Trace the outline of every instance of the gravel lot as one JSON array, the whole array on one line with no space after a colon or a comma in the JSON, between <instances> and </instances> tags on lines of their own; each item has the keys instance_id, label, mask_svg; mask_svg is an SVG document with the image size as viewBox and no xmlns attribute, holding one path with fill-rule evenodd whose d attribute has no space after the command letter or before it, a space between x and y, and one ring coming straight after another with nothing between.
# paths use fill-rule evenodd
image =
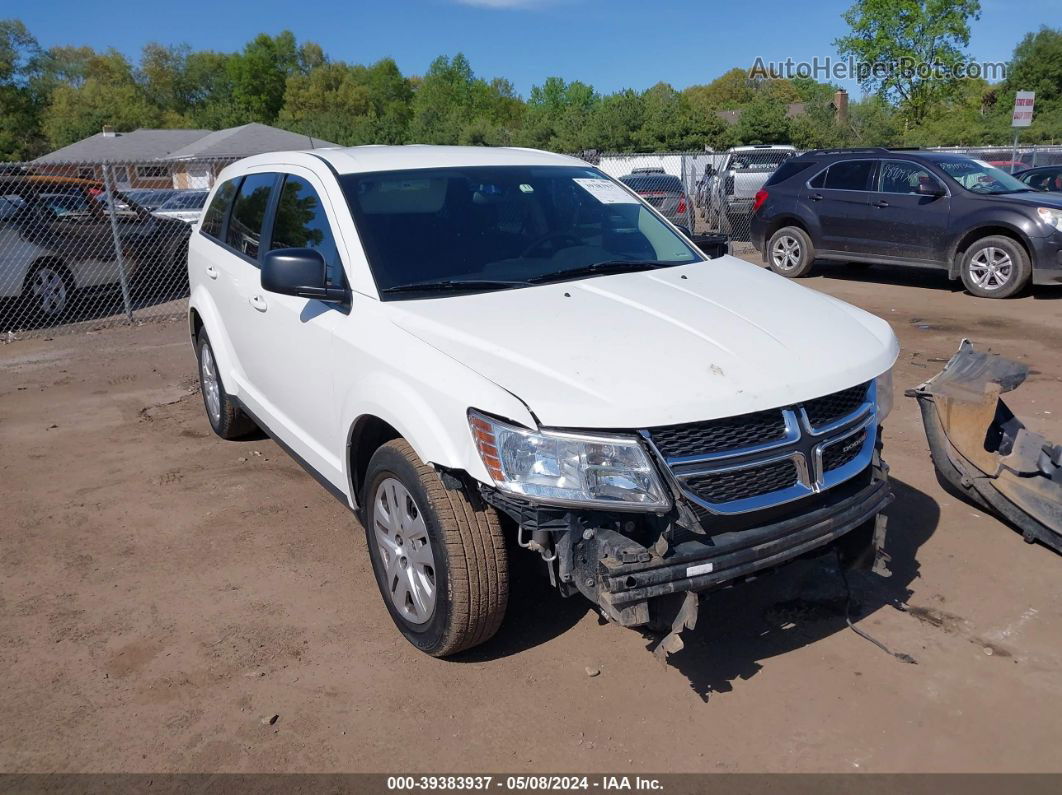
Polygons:
<instances>
[{"instance_id":1,"label":"gravel lot","mask_svg":"<svg viewBox=\"0 0 1062 795\"><path fill-rule=\"evenodd\" d=\"M845 627L843 585L826 561L808 561L707 599L684 651L665 669L650 654L642 634L600 622L584 600L562 600L542 580L533 555L517 553L508 622L493 642L454 661L437 661L414 652L393 629L373 581L361 528L350 514L268 439L228 444L211 435L194 382L194 360L183 323L169 322L0 345L0 670L0 771L396 771L1062 771L1056 738L1062 735L1062 558L947 494L936 482L914 401L900 397L884 438L898 498L889 511L893 578L858 577L852 584L863 615L859 626L918 664L902 664ZM898 393L936 373L964 336L1031 363L1034 374L1009 402L1033 429L1062 440L1062 290L1002 302L973 299L931 272L823 267L807 284L888 318L903 343L896 379Z\"/></svg>"}]
</instances>

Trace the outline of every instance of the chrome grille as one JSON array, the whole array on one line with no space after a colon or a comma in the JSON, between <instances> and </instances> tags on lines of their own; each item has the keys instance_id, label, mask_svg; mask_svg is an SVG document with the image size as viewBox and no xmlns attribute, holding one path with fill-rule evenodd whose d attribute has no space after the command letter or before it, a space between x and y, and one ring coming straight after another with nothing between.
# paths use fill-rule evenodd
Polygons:
<instances>
[{"instance_id":1,"label":"chrome grille","mask_svg":"<svg viewBox=\"0 0 1062 795\"><path fill-rule=\"evenodd\" d=\"M876 396L872 381L796 405L715 420L654 428L641 432L665 462L686 498L711 513L732 514L768 507L821 491L856 475L870 463L877 435Z\"/></svg>"}]
</instances>

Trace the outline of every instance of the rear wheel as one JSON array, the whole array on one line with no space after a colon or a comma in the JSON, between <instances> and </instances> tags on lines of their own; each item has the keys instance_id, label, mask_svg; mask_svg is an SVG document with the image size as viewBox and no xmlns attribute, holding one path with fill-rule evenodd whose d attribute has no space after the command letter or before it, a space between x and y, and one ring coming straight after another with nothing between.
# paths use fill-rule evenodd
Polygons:
<instances>
[{"instance_id":1,"label":"rear wheel","mask_svg":"<svg viewBox=\"0 0 1062 795\"><path fill-rule=\"evenodd\" d=\"M256 427L253 421L238 408L225 389L209 338L204 329L199 332L197 343L200 385L208 420L214 432L223 439L232 440L244 437L254 431Z\"/></svg>"},{"instance_id":2,"label":"rear wheel","mask_svg":"<svg viewBox=\"0 0 1062 795\"><path fill-rule=\"evenodd\" d=\"M74 302L75 284L69 271L60 263L50 261L36 265L26 277L23 287L22 300L23 305L33 321L54 324L62 321L68 314Z\"/></svg>"},{"instance_id":3,"label":"rear wheel","mask_svg":"<svg viewBox=\"0 0 1062 795\"><path fill-rule=\"evenodd\" d=\"M393 622L410 643L430 656L445 657L483 643L495 634L505 614L508 596L508 569L506 548L496 512L487 505L474 505L462 491L446 489L434 468L423 463L405 440L397 439L384 444L371 458L366 476L362 516L371 559L378 585Z\"/></svg>"},{"instance_id":4,"label":"rear wheel","mask_svg":"<svg viewBox=\"0 0 1062 795\"><path fill-rule=\"evenodd\" d=\"M775 232L768 241L767 250L767 263L771 270L786 277L795 278L807 275L811 270L814 260L814 247L808 235L804 230L794 226L786 226Z\"/></svg>"},{"instance_id":5,"label":"rear wheel","mask_svg":"<svg viewBox=\"0 0 1062 795\"><path fill-rule=\"evenodd\" d=\"M989 236L976 241L964 253L961 266L961 277L964 285L971 294L991 298L1005 298L1012 297L1025 288L1031 277L1031 265L1027 254L1022 246L1011 238L1002 236Z\"/></svg>"}]
</instances>

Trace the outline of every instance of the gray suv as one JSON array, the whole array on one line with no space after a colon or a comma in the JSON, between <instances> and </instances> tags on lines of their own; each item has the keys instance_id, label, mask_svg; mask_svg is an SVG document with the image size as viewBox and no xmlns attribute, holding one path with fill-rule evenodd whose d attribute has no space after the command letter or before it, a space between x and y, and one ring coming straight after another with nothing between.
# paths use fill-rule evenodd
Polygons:
<instances>
[{"instance_id":1,"label":"gray suv","mask_svg":"<svg viewBox=\"0 0 1062 795\"><path fill-rule=\"evenodd\" d=\"M983 161L952 153L871 148L813 151L785 161L755 198L750 238L774 272L790 277L806 276L816 259L861 263L880 263L945 269L951 279L960 279L969 292L980 297L1003 298L1014 296L1029 284L1062 285L1062 196L1034 190L1016 178Z\"/></svg>"}]
</instances>

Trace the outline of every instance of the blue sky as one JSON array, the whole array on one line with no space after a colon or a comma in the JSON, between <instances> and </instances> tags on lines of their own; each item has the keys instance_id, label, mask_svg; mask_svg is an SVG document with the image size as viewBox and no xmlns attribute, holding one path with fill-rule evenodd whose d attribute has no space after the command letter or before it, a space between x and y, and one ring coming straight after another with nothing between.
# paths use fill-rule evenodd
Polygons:
<instances>
[{"instance_id":1,"label":"blue sky","mask_svg":"<svg viewBox=\"0 0 1062 795\"><path fill-rule=\"evenodd\" d=\"M678 87L709 81L734 65L749 66L758 55L769 61L837 57L831 42L847 30L840 15L852 0L712 2L708 0L481 0L262 0L199 0L124 2L85 0L6 0L0 16L21 18L43 45L88 44L98 48L114 47L133 58L146 42L187 43L196 49L237 50L256 33L291 29L300 40L316 40L332 58L362 63L393 56L405 74L422 73L435 55L465 52L478 76L508 76L522 95L550 74L584 81L604 93L628 86L641 90L663 79ZM1044 24L1062 26L1062 0L982 0L982 18L974 24L970 52L979 61L1007 60L1020 37ZM857 95L855 84L845 85Z\"/></svg>"}]
</instances>

